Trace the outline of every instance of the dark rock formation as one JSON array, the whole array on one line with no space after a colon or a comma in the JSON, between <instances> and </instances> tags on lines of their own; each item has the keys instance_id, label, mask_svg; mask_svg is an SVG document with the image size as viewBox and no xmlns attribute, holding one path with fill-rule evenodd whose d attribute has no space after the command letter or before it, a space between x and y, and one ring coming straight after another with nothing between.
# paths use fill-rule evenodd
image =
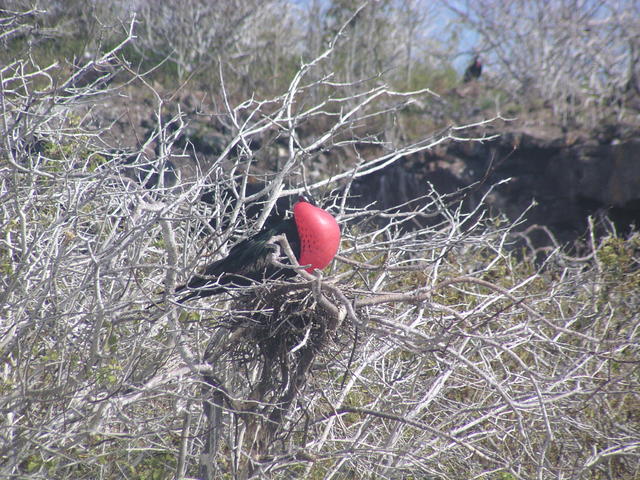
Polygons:
<instances>
[{"instance_id":1,"label":"dark rock formation","mask_svg":"<svg viewBox=\"0 0 640 480\"><path fill-rule=\"evenodd\" d=\"M622 233L629 232L633 225L640 226L640 132L625 139L618 139L605 144L587 138L547 135L540 131L524 132L508 132L493 141L482 143L452 143L444 151L422 153L408 158L380 172L355 182L354 191L359 195L358 204L364 204L375 201L380 208L390 208L427 193L429 181L440 194L451 194L475 182L481 182L480 186L463 195L468 209L475 206L487 189L501 180L511 178L509 182L496 188L488 198L488 206L494 214L503 213L513 220L535 201L535 206L527 213L525 226L538 225L547 227L561 243L572 242L586 232L589 216L607 215ZM539 244L550 241L546 234L533 241Z\"/></svg>"}]
</instances>

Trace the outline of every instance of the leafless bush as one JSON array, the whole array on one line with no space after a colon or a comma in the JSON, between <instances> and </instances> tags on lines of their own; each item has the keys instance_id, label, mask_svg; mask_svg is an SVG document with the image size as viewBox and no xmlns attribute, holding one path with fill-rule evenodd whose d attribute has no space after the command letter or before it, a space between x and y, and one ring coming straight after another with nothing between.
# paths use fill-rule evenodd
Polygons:
<instances>
[{"instance_id":1,"label":"leafless bush","mask_svg":"<svg viewBox=\"0 0 640 480\"><path fill-rule=\"evenodd\" d=\"M135 45L144 55L159 58L165 57L175 64L181 79L199 69L208 69L222 61L225 68L242 70L252 62L263 61L256 54L268 47L275 52L279 50L290 51L297 37L291 19L290 4L281 0L274 0L269 2L228 0L213 2L202 0L190 0L182 4L181 9L165 2L142 1L136 7L141 19L140 38ZM240 71L238 77L243 78Z\"/></svg>"},{"instance_id":2,"label":"leafless bush","mask_svg":"<svg viewBox=\"0 0 640 480\"><path fill-rule=\"evenodd\" d=\"M103 92L99 84L72 89L72 77L57 87L50 82L50 68L19 61L1 70L2 148L0 170L0 283L0 348L2 363L0 438L0 474L5 478L114 478L154 476L185 478L367 478L427 477L452 479L499 475L505 478L635 478L639 469L638 368L639 297L637 290L637 250L617 242L611 252L593 241L591 259L569 259L556 250L541 266L519 259L508 250L513 225L486 216L482 202L472 213L461 210L458 196L446 197L434 191L397 212L352 208L349 196L351 182L413 153L450 141L482 141L463 138L466 128L451 128L411 145L397 145L366 129L372 119L391 115L418 96L428 103L427 92L398 93L383 85L337 84L316 74L335 52L332 43L315 60L302 65L286 92L268 101L227 102L225 111L234 136L222 153L192 177L164 182L169 159L194 153L176 146L176 139L185 125L179 113L166 122L164 98L154 90L157 125L148 141L159 144L155 154L99 149L106 132L89 130L81 103ZM338 260L321 276L300 275L295 282L258 286L229 298L225 296L178 305L170 292L200 264L225 254L233 243L263 225L279 196L313 191L341 221L344 239ZM278 137L285 146L278 170L266 174L251 141L266 136ZM332 165L319 177L318 159L338 148L352 148L361 161L354 165ZM315 121L328 127L316 136L301 136L304 125ZM315 88L333 92L319 103L306 103ZM155 182L131 176L130 171L156 172ZM257 175L265 180L264 188L250 191L246 186ZM202 191L212 191L216 200L210 206L199 201ZM248 205L261 204L259 217L246 218ZM381 155L366 155L370 144L383 148Z\"/></svg>"},{"instance_id":3,"label":"leafless bush","mask_svg":"<svg viewBox=\"0 0 640 480\"><path fill-rule=\"evenodd\" d=\"M471 28L479 37L478 49L490 61L491 81L510 92L516 100L529 102L546 102L556 116L571 122L578 117L581 123L592 126L612 111L622 115L630 98L640 94L637 69L640 38L637 33L640 29L638 6L636 2L602 2L572 1L552 2L515 0L498 2L466 2L462 5L452 2L444 2L465 25Z\"/></svg>"}]
</instances>

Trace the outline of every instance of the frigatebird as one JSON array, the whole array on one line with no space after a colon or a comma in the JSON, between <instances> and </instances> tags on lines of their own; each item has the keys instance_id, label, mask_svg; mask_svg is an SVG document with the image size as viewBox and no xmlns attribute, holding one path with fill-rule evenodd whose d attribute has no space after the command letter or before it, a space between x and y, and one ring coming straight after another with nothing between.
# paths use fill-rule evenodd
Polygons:
<instances>
[{"instance_id":1,"label":"frigatebird","mask_svg":"<svg viewBox=\"0 0 640 480\"><path fill-rule=\"evenodd\" d=\"M482 64L478 55L473 58L473 61L469 64L464 73L463 80L464 83L467 83L480 77L482 72Z\"/></svg>"},{"instance_id":2,"label":"frigatebird","mask_svg":"<svg viewBox=\"0 0 640 480\"><path fill-rule=\"evenodd\" d=\"M273 237L284 234L300 266L307 266L306 270L311 273L316 269L323 269L331 262L338 250L340 242L340 229L334 217L326 211L314 205L302 196L293 207L293 217L268 222L264 228L254 235L241 241L232 247L227 256L208 265L201 274L196 274L185 284L176 289L176 293L188 292L177 301L181 303L194 298L202 298L222 293L236 287L246 286L269 279L284 279L293 277L296 273L295 269L279 267L273 264L269 254L274 251Z\"/></svg>"}]
</instances>

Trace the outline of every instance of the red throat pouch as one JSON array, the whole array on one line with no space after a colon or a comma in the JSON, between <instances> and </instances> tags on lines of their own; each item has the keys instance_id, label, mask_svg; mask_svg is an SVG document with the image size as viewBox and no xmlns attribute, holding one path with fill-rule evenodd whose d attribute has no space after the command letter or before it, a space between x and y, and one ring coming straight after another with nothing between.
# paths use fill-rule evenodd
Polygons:
<instances>
[{"instance_id":1,"label":"red throat pouch","mask_svg":"<svg viewBox=\"0 0 640 480\"><path fill-rule=\"evenodd\" d=\"M300 240L300 252L299 265L312 265L305 270L311 273L315 269L323 269L333 260L339 248L341 235L339 227L334 217L326 211L307 202L301 201L294 205L294 216Z\"/></svg>"}]
</instances>

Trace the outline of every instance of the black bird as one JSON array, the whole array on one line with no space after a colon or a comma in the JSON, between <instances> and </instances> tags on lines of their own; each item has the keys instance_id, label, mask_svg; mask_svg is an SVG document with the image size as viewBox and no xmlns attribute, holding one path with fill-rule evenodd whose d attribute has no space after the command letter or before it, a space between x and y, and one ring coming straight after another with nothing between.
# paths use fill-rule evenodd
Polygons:
<instances>
[{"instance_id":1,"label":"black bird","mask_svg":"<svg viewBox=\"0 0 640 480\"><path fill-rule=\"evenodd\" d=\"M293 206L293 217L275 222L271 222L255 235L240 242L231 249L228 256L207 266L202 274L196 274L186 284L176 288L176 293L189 292L178 300L181 303L196 297L202 298L221 293L235 286L248 286L255 282L271 279L291 278L296 274L295 270L276 267L270 262L269 255L275 248L269 241L275 236L284 234L294 254L300 265L309 265L308 272L326 267L337 253L340 241L340 228L332 215L302 198Z\"/></svg>"},{"instance_id":2,"label":"black bird","mask_svg":"<svg viewBox=\"0 0 640 480\"><path fill-rule=\"evenodd\" d=\"M469 64L464 73L463 80L464 83L467 83L471 81L479 78L482 72L482 64L478 55L476 55L471 63Z\"/></svg>"}]
</instances>

